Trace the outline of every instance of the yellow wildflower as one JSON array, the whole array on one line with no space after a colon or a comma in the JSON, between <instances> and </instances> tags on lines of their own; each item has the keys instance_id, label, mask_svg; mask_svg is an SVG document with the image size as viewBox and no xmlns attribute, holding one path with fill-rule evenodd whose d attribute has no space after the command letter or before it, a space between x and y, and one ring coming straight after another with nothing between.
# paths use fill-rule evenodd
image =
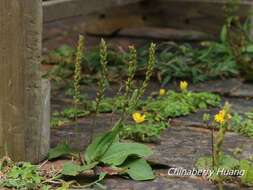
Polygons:
<instances>
[{"instance_id":1,"label":"yellow wildflower","mask_svg":"<svg viewBox=\"0 0 253 190\"><path fill-rule=\"evenodd\" d=\"M180 81L180 87L181 91L187 91L188 87L188 83L185 81Z\"/></svg>"},{"instance_id":2,"label":"yellow wildflower","mask_svg":"<svg viewBox=\"0 0 253 190\"><path fill-rule=\"evenodd\" d=\"M164 96L166 94L166 90L162 88L162 89L159 90L159 94L160 96Z\"/></svg>"},{"instance_id":3,"label":"yellow wildflower","mask_svg":"<svg viewBox=\"0 0 253 190\"><path fill-rule=\"evenodd\" d=\"M222 111L218 111L220 112L214 116L216 117L214 118L217 123L224 124L225 122L225 114L224 110L220 110Z\"/></svg>"},{"instance_id":4,"label":"yellow wildflower","mask_svg":"<svg viewBox=\"0 0 253 190\"><path fill-rule=\"evenodd\" d=\"M225 112L225 110L220 110L218 114L216 114L214 119L217 123L222 124L223 124L227 121L231 119L231 115Z\"/></svg>"},{"instance_id":5,"label":"yellow wildflower","mask_svg":"<svg viewBox=\"0 0 253 190\"><path fill-rule=\"evenodd\" d=\"M145 114L142 115L141 113L137 112L133 113L132 116L133 120L137 123L141 123L145 121Z\"/></svg>"}]
</instances>

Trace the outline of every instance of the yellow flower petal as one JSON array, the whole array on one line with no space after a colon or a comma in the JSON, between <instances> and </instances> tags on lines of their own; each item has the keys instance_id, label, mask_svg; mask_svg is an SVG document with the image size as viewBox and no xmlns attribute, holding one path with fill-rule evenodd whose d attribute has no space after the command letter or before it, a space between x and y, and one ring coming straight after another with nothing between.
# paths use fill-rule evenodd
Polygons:
<instances>
[{"instance_id":1,"label":"yellow flower petal","mask_svg":"<svg viewBox=\"0 0 253 190\"><path fill-rule=\"evenodd\" d=\"M162 88L162 89L159 90L159 94L160 96L164 96L166 94L166 90Z\"/></svg>"},{"instance_id":2,"label":"yellow flower petal","mask_svg":"<svg viewBox=\"0 0 253 190\"><path fill-rule=\"evenodd\" d=\"M145 115L144 114L142 115L141 113L137 112L133 113L132 116L133 120L137 123L141 123L145 121Z\"/></svg>"},{"instance_id":3,"label":"yellow flower petal","mask_svg":"<svg viewBox=\"0 0 253 190\"><path fill-rule=\"evenodd\" d=\"M181 91L187 91L188 87L188 83L185 81L180 81L180 87Z\"/></svg>"}]
</instances>

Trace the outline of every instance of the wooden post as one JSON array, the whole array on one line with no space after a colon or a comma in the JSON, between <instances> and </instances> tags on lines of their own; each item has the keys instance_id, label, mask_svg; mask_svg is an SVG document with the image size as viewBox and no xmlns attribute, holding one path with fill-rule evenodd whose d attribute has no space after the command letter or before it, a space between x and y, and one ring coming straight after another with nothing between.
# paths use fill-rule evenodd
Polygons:
<instances>
[{"instance_id":1,"label":"wooden post","mask_svg":"<svg viewBox=\"0 0 253 190\"><path fill-rule=\"evenodd\" d=\"M48 149L49 142L41 144L44 138L48 139L49 134L44 137L41 135L45 135L45 129L42 127L49 126L47 121L42 121L46 116L43 112L45 103L43 101L41 75L40 71L41 53L42 19L42 4L41 0L0 0L0 157L6 155L10 156L14 161L24 161L39 162L45 155Z\"/></svg>"}]
</instances>

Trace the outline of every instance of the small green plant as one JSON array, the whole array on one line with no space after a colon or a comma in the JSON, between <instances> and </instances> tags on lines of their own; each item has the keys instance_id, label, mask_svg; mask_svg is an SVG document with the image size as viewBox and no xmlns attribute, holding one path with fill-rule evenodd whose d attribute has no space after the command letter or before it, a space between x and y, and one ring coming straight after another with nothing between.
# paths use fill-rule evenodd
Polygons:
<instances>
[{"instance_id":1,"label":"small green plant","mask_svg":"<svg viewBox=\"0 0 253 190\"><path fill-rule=\"evenodd\" d=\"M242 134L249 137L253 138L253 116L252 112L247 112L242 115L238 114L239 113L234 113L232 118L231 121L231 130L232 130L240 134Z\"/></svg>"},{"instance_id":2,"label":"small green plant","mask_svg":"<svg viewBox=\"0 0 253 190\"><path fill-rule=\"evenodd\" d=\"M33 165L29 163L18 163L12 167L6 174L6 176L4 180L0 182L0 186L3 187L19 189L37 189L40 187L43 180L43 178L39 173L37 166Z\"/></svg>"},{"instance_id":3,"label":"small green plant","mask_svg":"<svg viewBox=\"0 0 253 190\"><path fill-rule=\"evenodd\" d=\"M81 109L75 108L69 107L71 108L66 108L62 111L56 111L54 112L51 120L50 123L52 127L57 127L68 124L72 122L76 122L77 118L84 117L90 114L90 111L88 110Z\"/></svg>"},{"instance_id":4,"label":"small green plant","mask_svg":"<svg viewBox=\"0 0 253 190\"><path fill-rule=\"evenodd\" d=\"M149 164L144 159L144 157L151 155L152 151L144 145L135 143L123 143L119 141L119 136L124 127L123 123L128 114L132 113L134 106L137 105L147 86L153 70L154 60L150 60L147 67L147 75L142 85L139 90L135 89L132 90L133 70L129 68L129 75L125 87L126 91L124 96L123 105L119 120L114 125L111 131L105 133L95 138L87 148L84 155L84 161L81 165L70 162L64 165L62 172L63 175L75 176L81 173L94 168L99 165L103 167L105 165L114 170L117 174L122 175L128 174L133 180L149 180L155 177ZM101 43L101 62L104 66L99 83L95 110L97 111L100 103L104 96L106 69L106 46L104 40ZM50 151L49 158L54 158L68 154L69 148L68 150L64 145L63 148L56 147ZM104 178L108 174L105 172L100 173L99 179L91 184L97 183ZM151 50L153 51L154 46L152 43ZM129 67L133 67L131 63Z\"/></svg>"},{"instance_id":5,"label":"small green plant","mask_svg":"<svg viewBox=\"0 0 253 190\"><path fill-rule=\"evenodd\" d=\"M241 183L244 185L249 186L253 186L253 163L251 161L245 160L241 160L240 163L240 169L246 172L243 174L245 175L241 176L241 177L240 180L241 178Z\"/></svg>"},{"instance_id":6,"label":"small green plant","mask_svg":"<svg viewBox=\"0 0 253 190\"><path fill-rule=\"evenodd\" d=\"M53 116L51 119L50 124L51 127L58 127L62 126L71 122L69 119L62 117L57 116ZM54 115L56 114L55 112Z\"/></svg>"},{"instance_id":7,"label":"small green plant","mask_svg":"<svg viewBox=\"0 0 253 190\"><path fill-rule=\"evenodd\" d=\"M101 67L100 80L98 80L98 89L95 102L95 110L94 110L96 115L95 116L93 119L93 124L90 131L91 141L92 141L93 136L94 128L96 125L96 117L99 112L100 104L103 99L104 99L104 95L106 87L107 81L107 55L108 57L107 51L107 47L106 43L102 38L100 45L100 61Z\"/></svg>"},{"instance_id":8,"label":"small green plant","mask_svg":"<svg viewBox=\"0 0 253 190\"><path fill-rule=\"evenodd\" d=\"M146 113L142 114L138 112L136 112L132 114L133 123L131 123L125 124L123 129L120 135L123 139L132 139L136 141L145 142L155 142L159 139L161 134L165 129L169 127L169 125L166 120L167 119L163 118L157 114L156 115L152 113Z\"/></svg>"},{"instance_id":9,"label":"small green plant","mask_svg":"<svg viewBox=\"0 0 253 190\"><path fill-rule=\"evenodd\" d=\"M215 107L219 105L220 103L220 99L218 95L216 95L209 93L205 92L195 93L194 92L180 93L172 91L167 91L167 94L164 96L160 96L155 99L148 99L145 103L144 110L156 113L160 113L161 117L168 118L175 117L187 115L193 112L195 112L199 109L205 109L209 107L209 106L213 106Z\"/></svg>"},{"instance_id":10,"label":"small green plant","mask_svg":"<svg viewBox=\"0 0 253 190\"><path fill-rule=\"evenodd\" d=\"M214 128L213 127L212 133L212 156L201 157L196 163L197 168L202 169L207 169L212 170L215 172L208 177L215 182L218 183L219 189L223 190L223 183L226 181L230 181L235 179L240 181L241 185L252 186L253 184L253 174L252 169L253 165L251 161L243 159L244 160L238 160L229 155L224 154L222 150L222 146L225 138L226 131L234 127L234 126L239 124L235 122L242 122L241 118L238 119L239 115L236 114L232 117L230 113L230 105L226 102L224 106L214 117L214 120L212 124L213 126L216 125L218 131L214 137ZM210 121L210 115L206 114L203 116L203 120L209 127ZM237 174L231 175L222 173L222 171L238 171L238 176Z\"/></svg>"},{"instance_id":11,"label":"small green plant","mask_svg":"<svg viewBox=\"0 0 253 190\"><path fill-rule=\"evenodd\" d=\"M236 62L234 58L231 54L229 50L223 43L217 42L202 42L196 46L193 47L191 44L183 43L185 44L179 44L172 42L167 43L163 43L158 46L159 53L157 55L157 62L155 70L157 71L157 77L160 82L164 85L174 79L184 80L188 80L194 83L202 82L207 80L228 77L233 77L239 74ZM145 61L145 57L143 57L143 62Z\"/></svg>"},{"instance_id":12,"label":"small green plant","mask_svg":"<svg viewBox=\"0 0 253 190\"><path fill-rule=\"evenodd\" d=\"M216 169L221 167L220 164L220 163L222 156L222 145L223 145L226 132L228 130L229 124L229 120L231 119L230 110L230 105L227 103L226 103L221 111L217 114L216 113L214 120L218 123L219 127L218 125L219 130L215 138L214 146L213 159L214 166L212 166ZM217 181L219 186L219 189L222 190L223 188L223 180L224 180L222 176L218 175Z\"/></svg>"},{"instance_id":13,"label":"small green plant","mask_svg":"<svg viewBox=\"0 0 253 190\"><path fill-rule=\"evenodd\" d=\"M239 163L239 161L235 159L228 155L225 155L222 150L222 146L224 141L225 135L230 125L231 116L230 113L230 106L227 102L225 104L221 110L214 117L214 125L217 125L218 130L217 134L213 137L214 133L212 133L212 156L210 157L204 157L199 159L196 164L198 168L206 168L211 169L216 172L211 176L210 176L213 181L217 182L218 186L220 190L223 190L223 184L226 179L230 177L231 176L225 176L218 172L222 169L226 169L229 170L236 169ZM207 117L204 118L205 122L209 122L210 117L205 116Z\"/></svg>"}]
</instances>

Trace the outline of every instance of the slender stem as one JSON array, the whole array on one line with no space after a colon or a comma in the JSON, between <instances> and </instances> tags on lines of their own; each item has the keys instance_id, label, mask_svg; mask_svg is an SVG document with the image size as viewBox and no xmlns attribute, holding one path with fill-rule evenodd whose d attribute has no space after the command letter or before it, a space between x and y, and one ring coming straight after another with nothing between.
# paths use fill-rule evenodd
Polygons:
<instances>
[{"instance_id":1,"label":"slender stem","mask_svg":"<svg viewBox=\"0 0 253 190\"><path fill-rule=\"evenodd\" d=\"M211 141L212 145L212 167L214 170L214 164L215 166L214 159L215 161L214 154L214 125L212 125L212 137Z\"/></svg>"}]
</instances>

